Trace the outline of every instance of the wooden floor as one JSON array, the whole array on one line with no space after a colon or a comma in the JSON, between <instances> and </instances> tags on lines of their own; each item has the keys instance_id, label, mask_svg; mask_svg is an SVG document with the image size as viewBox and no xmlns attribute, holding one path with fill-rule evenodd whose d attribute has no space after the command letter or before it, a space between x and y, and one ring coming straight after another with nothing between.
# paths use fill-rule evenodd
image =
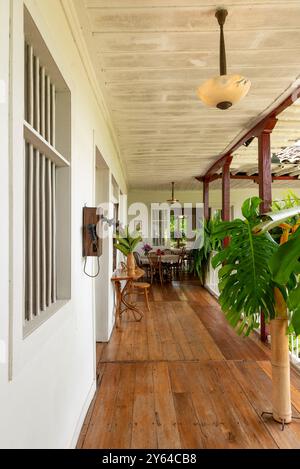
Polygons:
<instances>
[{"instance_id":1,"label":"wooden floor","mask_svg":"<svg viewBox=\"0 0 300 469\"><path fill-rule=\"evenodd\" d=\"M141 323L130 322L130 317L124 317L120 330L115 330L109 344L97 344L97 367L98 389L85 421L78 443L80 448L300 448L300 422L294 421L282 432L279 425L269 418L261 419L261 411L271 411L271 390L269 350L255 338L241 338L228 326L216 301L195 281L187 280L162 287L153 285L150 298L151 313L146 313ZM292 369L292 395L294 415L300 416L300 376Z\"/></svg>"}]
</instances>

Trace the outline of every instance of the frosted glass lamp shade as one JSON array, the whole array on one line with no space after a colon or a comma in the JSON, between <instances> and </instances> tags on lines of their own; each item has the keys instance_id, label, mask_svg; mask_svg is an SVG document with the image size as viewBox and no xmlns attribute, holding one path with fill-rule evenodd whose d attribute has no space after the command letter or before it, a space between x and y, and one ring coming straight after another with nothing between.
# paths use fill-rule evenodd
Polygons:
<instances>
[{"instance_id":1,"label":"frosted glass lamp shade","mask_svg":"<svg viewBox=\"0 0 300 469\"><path fill-rule=\"evenodd\" d=\"M251 83L249 80L238 74L232 75L221 75L210 79L204 82L198 89L197 95L204 104L211 107L216 107L220 109L227 109L244 98L250 89Z\"/></svg>"}]
</instances>

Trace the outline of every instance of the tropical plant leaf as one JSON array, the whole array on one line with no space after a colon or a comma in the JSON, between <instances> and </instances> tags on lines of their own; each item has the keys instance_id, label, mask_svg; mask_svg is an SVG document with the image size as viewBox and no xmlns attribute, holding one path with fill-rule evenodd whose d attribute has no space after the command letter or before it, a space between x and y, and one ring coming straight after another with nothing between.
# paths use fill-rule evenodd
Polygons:
<instances>
[{"instance_id":1,"label":"tropical plant leaf","mask_svg":"<svg viewBox=\"0 0 300 469\"><path fill-rule=\"evenodd\" d=\"M248 220L257 218L259 214L259 209L260 203L263 201L258 197L251 197L253 198L246 199L243 204L242 207L242 213L244 217Z\"/></svg>"},{"instance_id":2,"label":"tropical plant leaf","mask_svg":"<svg viewBox=\"0 0 300 469\"><path fill-rule=\"evenodd\" d=\"M203 225L203 243L199 249L194 249L192 253L193 259L192 267L190 272L196 274L199 278L201 283L204 284L208 268L210 262L211 252L221 249L221 241L212 238L212 230L219 224L220 220L220 213L221 212L217 211L214 216L211 220L204 220Z\"/></svg>"},{"instance_id":3,"label":"tropical plant leaf","mask_svg":"<svg viewBox=\"0 0 300 469\"><path fill-rule=\"evenodd\" d=\"M282 244L274 254L269 261L269 266L272 273L273 279L275 282L281 285L286 285L288 282L292 273L299 272L300 243L300 230L297 230L286 243Z\"/></svg>"},{"instance_id":4,"label":"tropical plant leaf","mask_svg":"<svg viewBox=\"0 0 300 469\"><path fill-rule=\"evenodd\" d=\"M116 249L118 249L120 251L126 256L128 255L130 251L123 245L115 243L114 245Z\"/></svg>"},{"instance_id":5,"label":"tropical plant leaf","mask_svg":"<svg viewBox=\"0 0 300 469\"><path fill-rule=\"evenodd\" d=\"M130 244L131 252L133 252L136 247L142 239L139 235L138 237L130 240Z\"/></svg>"},{"instance_id":6,"label":"tropical plant leaf","mask_svg":"<svg viewBox=\"0 0 300 469\"><path fill-rule=\"evenodd\" d=\"M255 214L260 201L256 199L251 203L244 204L244 213L249 219L243 220L237 219L231 222L224 222L216 227L213 236L217 238L230 236L230 244L213 258L212 264L215 268L220 266L219 275L219 287L220 293L219 302L226 317L232 327L236 328L238 333L248 335L257 325L258 314L262 309L266 317L273 318L275 314L274 305L273 282L267 261L278 247L266 235L256 236L252 231L252 222L256 221Z\"/></svg>"},{"instance_id":7,"label":"tropical plant leaf","mask_svg":"<svg viewBox=\"0 0 300 469\"><path fill-rule=\"evenodd\" d=\"M130 249L131 245L130 247L130 241L129 243L128 239L124 238L125 237L119 236L117 234L116 238L117 242L124 246L125 247L129 249Z\"/></svg>"},{"instance_id":8,"label":"tropical plant leaf","mask_svg":"<svg viewBox=\"0 0 300 469\"><path fill-rule=\"evenodd\" d=\"M288 299L288 306L291 313L292 313L291 324L296 335L300 335L300 285L298 285L298 286L295 290L290 291Z\"/></svg>"},{"instance_id":9,"label":"tropical plant leaf","mask_svg":"<svg viewBox=\"0 0 300 469\"><path fill-rule=\"evenodd\" d=\"M135 235L130 235L128 226L126 226L123 230L116 234L115 239L116 237L116 242L114 246L122 252L123 254L127 256L129 252L134 252L135 249L139 242L142 241L142 237L138 234L135 233Z\"/></svg>"}]
</instances>

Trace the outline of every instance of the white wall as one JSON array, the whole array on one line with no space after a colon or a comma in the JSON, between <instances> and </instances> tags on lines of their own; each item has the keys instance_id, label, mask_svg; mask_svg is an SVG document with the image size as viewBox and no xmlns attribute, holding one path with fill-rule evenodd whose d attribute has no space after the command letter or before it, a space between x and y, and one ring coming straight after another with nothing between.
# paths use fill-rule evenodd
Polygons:
<instances>
[{"instance_id":1,"label":"white wall","mask_svg":"<svg viewBox=\"0 0 300 469\"><path fill-rule=\"evenodd\" d=\"M112 256L113 250L113 237L112 239L113 229L104 223L103 229L105 236L103 236L103 243L102 247L103 253L100 259L100 275L95 280L95 300L96 332L96 338L97 342L104 342L109 340L112 330L114 322L114 293L111 279L113 267L113 260ZM101 206L104 211L104 215L109 218L113 218L113 206L111 202L112 194L111 173L108 167L102 167L96 169L96 205Z\"/></svg>"},{"instance_id":2,"label":"white wall","mask_svg":"<svg viewBox=\"0 0 300 469\"><path fill-rule=\"evenodd\" d=\"M143 203L149 208L152 203L161 203L166 202L166 200L170 198L170 191L137 190L130 190L128 194L128 205L138 202ZM253 188L237 189L231 189L230 196L230 202L234 209L234 216L238 218L241 214L241 206L245 199L255 196L258 196L258 185ZM176 198L182 203L202 203L203 199L202 190L202 185L199 181L199 190L185 191L176 191L175 194ZM220 185L220 189L212 189L209 193L209 205L213 208L222 208L222 200L221 183ZM272 194L273 200L277 199L281 199L286 195L289 190L288 186L280 187L278 182L275 188L273 184ZM290 189L300 197L300 180L299 182L299 188L292 188Z\"/></svg>"},{"instance_id":3,"label":"white wall","mask_svg":"<svg viewBox=\"0 0 300 469\"><path fill-rule=\"evenodd\" d=\"M0 295L0 447L19 448L65 448L74 446L87 408L95 390L95 361L94 292L93 281L83 274L82 244L81 236L82 208L85 203L90 206L95 205L95 145L97 145L123 193L127 192L126 186L107 120L101 101L97 102L84 68L62 6L72 7L70 0L26 0L26 5L43 36L71 91L72 99L72 162L71 175L72 197L71 203L72 227L71 247L72 251L72 298L70 302L24 340L23 335L23 258L24 254L23 237L24 204L23 115L23 80L23 4L21 0L0 0L0 69L1 77L0 92L9 85L8 59L10 7L12 11L12 33L13 47L11 109L12 114L10 130L11 146L8 141L8 120L9 100L8 96L0 102L1 132L0 187L1 239L0 248L1 270Z\"/></svg>"},{"instance_id":4,"label":"white wall","mask_svg":"<svg viewBox=\"0 0 300 469\"><path fill-rule=\"evenodd\" d=\"M234 217L241 217L241 208L242 204L247 198L255 196L259 196L258 191L258 186L256 185L253 189L249 188L241 189L232 189L230 195L230 202L234 209ZM279 183L276 184L276 187L272 186L272 199L282 200L287 194L291 190L300 197L300 180L299 182L299 188L294 187L290 189L286 185L282 187L279 186ZM214 208L222 208L222 197L221 190L211 190L209 194L209 198L210 206Z\"/></svg>"}]
</instances>

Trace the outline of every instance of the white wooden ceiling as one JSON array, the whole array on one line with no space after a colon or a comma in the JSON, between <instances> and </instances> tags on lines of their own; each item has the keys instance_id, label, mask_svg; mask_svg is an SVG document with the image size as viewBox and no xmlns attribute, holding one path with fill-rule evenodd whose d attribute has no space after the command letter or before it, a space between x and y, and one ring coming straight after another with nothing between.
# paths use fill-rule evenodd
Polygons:
<instances>
[{"instance_id":1,"label":"white wooden ceiling","mask_svg":"<svg viewBox=\"0 0 300 469\"><path fill-rule=\"evenodd\" d=\"M228 73L241 73L251 80L252 86L248 95L243 101L227 111L206 108L196 97L197 87L206 79L218 74L219 29L214 14L218 4L207 0L73 0L88 48L92 62L110 112L128 182L131 188L161 189L170 187L170 182L175 181L179 190L200 187L193 177L203 174L226 148L272 106L281 95L293 85L300 74L300 0L245 1L241 0L229 0L226 6L229 12L225 27ZM296 106L281 120L274 133L274 146L279 149L290 140L300 138L300 107ZM255 142L249 147L238 151L233 163L234 168L244 164L256 163Z\"/></svg>"}]
</instances>

